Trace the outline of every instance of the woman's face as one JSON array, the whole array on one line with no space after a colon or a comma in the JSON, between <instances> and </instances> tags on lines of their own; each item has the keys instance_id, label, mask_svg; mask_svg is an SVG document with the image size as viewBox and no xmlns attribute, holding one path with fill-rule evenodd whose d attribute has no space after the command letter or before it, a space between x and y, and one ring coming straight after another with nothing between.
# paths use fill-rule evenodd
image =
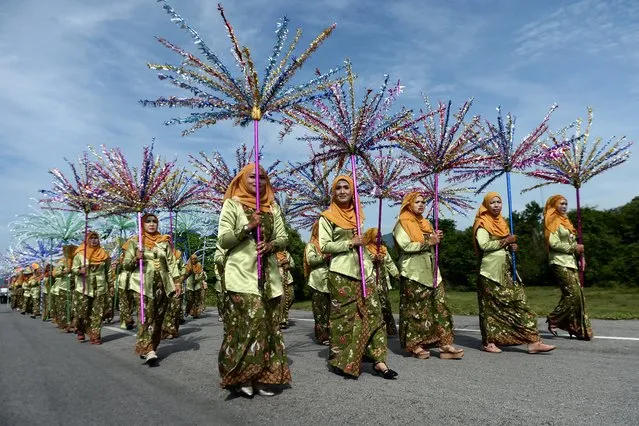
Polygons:
<instances>
[{"instance_id":1,"label":"woman's face","mask_svg":"<svg viewBox=\"0 0 639 426\"><path fill-rule=\"evenodd\" d=\"M144 226L144 230L149 233L155 233L158 229L158 221L157 217L153 216L147 216L145 219L143 226Z\"/></svg>"},{"instance_id":2,"label":"woman's face","mask_svg":"<svg viewBox=\"0 0 639 426\"><path fill-rule=\"evenodd\" d=\"M251 170L250 172L245 175L245 184L249 193L253 196L255 193L255 185L256 177L255 170ZM260 170L260 194L264 193L266 189L267 177L265 170Z\"/></svg>"},{"instance_id":3,"label":"woman's face","mask_svg":"<svg viewBox=\"0 0 639 426\"><path fill-rule=\"evenodd\" d=\"M489 209L490 213L494 216L498 216L501 214L502 206L502 202L500 198L498 197L494 197L490 200L489 205Z\"/></svg>"},{"instance_id":4,"label":"woman's face","mask_svg":"<svg viewBox=\"0 0 639 426\"><path fill-rule=\"evenodd\" d=\"M425 209L425 202L424 197L420 196L417 196L410 205L410 207L411 211L415 214L422 215Z\"/></svg>"},{"instance_id":5,"label":"woman's face","mask_svg":"<svg viewBox=\"0 0 639 426\"><path fill-rule=\"evenodd\" d=\"M99 241L99 237L98 236L94 234L89 239L89 246L93 248L98 247L100 243Z\"/></svg>"},{"instance_id":6,"label":"woman's face","mask_svg":"<svg viewBox=\"0 0 639 426\"><path fill-rule=\"evenodd\" d=\"M351 201L352 197L351 192L351 188L349 184L346 180L339 180L336 185L335 190L335 195L336 203L341 207L345 207L349 205Z\"/></svg>"},{"instance_id":7,"label":"woman's face","mask_svg":"<svg viewBox=\"0 0 639 426\"><path fill-rule=\"evenodd\" d=\"M567 213L568 207L568 203L566 199L561 199L558 204L557 206L557 210L560 214L564 215Z\"/></svg>"},{"instance_id":8,"label":"woman's face","mask_svg":"<svg viewBox=\"0 0 639 426\"><path fill-rule=\"evenodd\" d=\"M198 262L198 259L196 255L194 253L192 256L191 254L190 260L192 264L194 264Z\"/></svg>"}]
</instances>

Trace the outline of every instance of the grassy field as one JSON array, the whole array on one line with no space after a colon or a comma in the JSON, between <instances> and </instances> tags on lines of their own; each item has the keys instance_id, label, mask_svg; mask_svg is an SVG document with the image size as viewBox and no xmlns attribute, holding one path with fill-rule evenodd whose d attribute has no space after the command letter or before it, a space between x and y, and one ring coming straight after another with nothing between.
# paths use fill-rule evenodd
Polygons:
<instances>
[{"instance_id":1,"label":"grassy field","mask_svg":"<svg viewBox=\"0 0 639 426\"><path fill-rule=\"evenodd\" d=\"M639 289L622 289L586 288L585 292L587 312L591 318L604 319L639 319ZM543 317L553 310L560 298L560 289L548 287L527 287L526 292L530 306L538 316ZM477 293L447 290L447 297L453 314L460 315L478 315ZM399 295L398 289L393 289L390 294L394 314L398 313ZM293 304L293 309L311 310L311 300Z\"/></svg>"}]
</instances>

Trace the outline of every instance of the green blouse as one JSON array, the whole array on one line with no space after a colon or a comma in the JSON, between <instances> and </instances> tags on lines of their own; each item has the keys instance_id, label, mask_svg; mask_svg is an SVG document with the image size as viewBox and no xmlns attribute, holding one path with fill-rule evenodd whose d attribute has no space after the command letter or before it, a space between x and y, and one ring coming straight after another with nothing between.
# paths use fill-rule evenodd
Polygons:
<instances>
[{"instance_id":1,"label":"green blouse","mask_svg":"<svg viewBox=\"0 0 639 426\"><path fill-rule=\"evenodd\" d=\"M53 269L53 275L55 279L52 292L58 295L60 290L69 291L73 290L75 288L74 283L74 276L70 270L66 266L66 262L63 258Z\"/></svg>"},{"instance_id":2,"label":"green blouse","mask_svg":"<svg viewBox=\"0 0 639 426\"><path fill-rule=\"evenodd\" d=\"M482 252L480 275L504 285L505 268L511 269L511 257L506 245L502 246L500 242L502 237L491 235L486 229L479 227L476 233L476 239L478 246Z\"/></svg>"},{"instance_id":3,"label":"green blouse","mask_svg":"<svg viewBox=\"0 0 639 426\"><path fill-rule=\"evenodd\" d=\"M226 251L220 247L218 242L216 246L214 257L214 271L216 280L215 287L216 292L221 293L223 292L222 281L224 273L224 267L226 260Z\"/></svg>"},{"instance_id":4,"label":"green blouse","mask_svg":"<svg viewBox=\"0 0 639 426\"><path fill-rule=\"evenodd\" d=\"M395 278L399 278L399 271L388 251L385 256L380 265L380 282L385 284L388 290L392 288L389 276L393 276ZM376 272L375 260L371 252L365 249L365 254L367 258L367 264L370 263L372 269L373 280Z\"/></svg>"},{"instance_id":5,"label":"green blouse","mask_svg":"<svg viewBox=\"0 0 639 426\"><path fill-rule=\"evenodd\" d=\"M87 261L86 270L87 268L86 281L86 285L84 285L84 295L91 297L96 297L106 294L109 287L109 271L111 262L109 257L105 261L97 264L91 264ZM83 276L79 273L84 264L84 258L83 253L79 253L74 256L72 271L75 276L78 284L76 287L76 292L83 293Z\"/></svg>"},{"instance_id":6,"label":"green blouse","mask_svg":"<svg viewBox=\"0 0 639 426\"><path fill-rule=\"evenodd\" d=\"M206 281L207 277L206 273L203 269L200 273L196 273L192 271L187 275L186 280L186 291L194 291L202 289L202 284Z\"/></svg>"},{"instance_id":7,"label":"green blouse","mask_svg":"<svg viewBox=\"0 0 639 426\"><path fill-rule=\"evenodd\" d=\"M220 216L218 230L218 242L220 247L226 251L226 262L224 268L224 283L227 291L249 294L261 295L257 272L257 248L255 239L252 232L246 231L250 216L255 210L244 206L237 199L228 199L224 202ZM275 253L286 248L288 237L279 207L273 203L270 212L262 215L262 223L261 228L263 240L269 242L273 245L273 251L262 258L263 273L265 273L264 292L267 299L276 298L283 294L281 278Z\"/></svg>"},{"instance_id":8,"label":"green blouse","mask_svg":"<svg viewBox=\"0 0 639 426\"><path fill-rule=\"evenodd\" d=\"M434 287L433 282L434 275L433 264L433 248L428 243L429 234L425 234L425 243L411 241L410 237L406 232L398 221L395 226L393 232L393 236L400 251L399 262L400 275L428 287ZM442 282L442 275L438 267L437 280L438 285Z\"/></svg>"},{"instance_id":9,"label":"green blouse","mask_svg":"<svg viewBox=\"0 0 639 426\"><path fill-rule=\"evenodd\" d=\"M572 269L577 269L576 255L575 252L577 242L574 234L560 225L556 231L550 234L549 241L549 264L553 264Z\"/></svg>"},{"instance_id":10,"label":"green blouse","mask_svg":"<svg viewBox=\"0 0 639 426\"><path fill-rule=\"evenodd\" d=\"M156 271L167 295L174 293L176 289L174 281L178 280L180 276L175 257L169 244L166 240L155 245L152 249L146 248L144 250L143 264L144 274L144 296L151 299L154 298L153 286ZM137 237L133 237L127 246L123 263L123 268L130 271L129 284L129 289L134 291L140 294L140 279L139 262L137 258L138 246Z\"/></svg>"},{"instance_id":11,"label":"green blouse","mask_svg":"<svg viewBox=\"0 0 639 426\"><path fill-rule=\"evenodd\" d=\"M319 240L322 253L332 255L329 268L329 271L338 273L354 279L361 279L360 266L359 267L358 249L355 247L349 249L354 233L354 229L344 229L337 226L324 217L320 217L319 222Z\"/></svg>"},{"instance_id":12,"label":"green blouse","mask_svg":"<svg viewBox=\"0 0 639 426\"><path fill-rule=\"evenodd\" d=\"M328 265L327 261L319 252L314 244L308 243L305 249L306 260L311 268L307 283L309 286L317 291L324 293L330 293L328 286Z\"/></svg>"}]
</instances>

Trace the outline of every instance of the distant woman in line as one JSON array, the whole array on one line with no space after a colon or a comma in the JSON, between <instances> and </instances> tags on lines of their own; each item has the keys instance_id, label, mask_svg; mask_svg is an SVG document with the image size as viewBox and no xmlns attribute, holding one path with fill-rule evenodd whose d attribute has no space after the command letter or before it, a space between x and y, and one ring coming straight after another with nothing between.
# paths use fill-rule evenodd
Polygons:
<instances>
[{"instance_id":1,"label":"distant woman in line","mask_svg":"<svg viewBox=\"0 0 639 426\"><path fill-rule=\"evenodd\" d=\"M330 255L322 253L319 242L319 222L315 222L312 227L310 240L305 248L304 257L304 273L308 285L311 289L312 310L314 319L314 335L317 343L328 346L330 334L329 325L330 306L331 300L328 285L328 268L330 261Z\"/></svg>"},{"instance_id":2,"label":"distant woman in line","mask_svg":"<svg viewBox=\"0 0 639 426\"><path fill-rule=\"evenodd\" d=\"M556 336L556 328L567 331L571 338L574 334L580 340L591 340L593 336L591 324L585 309L585 298L580 284L577 263L577 257L584 252L584 246L576 241L576 230L567 215L568 203L565 197L561 195L554 195L547 200L544 211L544 228L547 247L549 251L549 263L555 281L561 289L562 295L558 305L547 318L549 332Z\"/></svg>"},{"instance_id":3,"label":"distant woman in line","mask_svg":"<svg viewBox=\"0 0 639 426\"><path fill-rule=\"evenodd\" d=\"M539 335L536 316L528 306L523 284L513 279L512 271L511 252L517 251L516 236L511 234L509 226L501 214L502 208L502 197L496 192L488 192L484 198L476 214L473 230L475 249L481 256L481 265L477 283L480 327L482 336L482 350L491 353L499 353L503 351L497 345L514 345L527 344L528 353L533 354L551 351L556 347L543 343Z\"/></svg>"}]
</instances>

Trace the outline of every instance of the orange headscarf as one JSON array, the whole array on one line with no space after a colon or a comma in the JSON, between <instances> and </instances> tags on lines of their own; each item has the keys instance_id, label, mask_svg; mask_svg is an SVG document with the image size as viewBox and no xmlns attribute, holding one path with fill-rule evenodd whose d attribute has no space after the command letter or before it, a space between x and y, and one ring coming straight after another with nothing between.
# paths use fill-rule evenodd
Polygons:
<instances>
[{"instance_id":1,"label":"orange headscarf","mask_svg":"<svg viewBox=\"0 0 639 426\"><path fill-rule=\"evenodd\" d=\"M185 267L186 273L187 275L191 273L192 272L195 274L200 274L203 270L202 264L200 262L196 255L195 258L195 262L191 262L194 256L193 254L189 259Z\"/></svg>"},{"instance_id":2,"label":"orange headscarf","mask_svg":"<svg viewBox=\"0 0 639 426\"><path fill-rule=\"evenodd\" d=\"M421 215L414 213L411 209L412 204L418 196L424 196L419 192L412 192L404 196L400 210L399 221L403 229L409 236L413 242L425 243L424 234L433 233L434 230L430 222Z\"/></svg>"},{"instance_id":3,"label":"orange headscarf","mask_svg":"<svg viewBox=\"0 0 639 426\"><path fill-rule=\"evenodd\" d=\"M354 195L354 184L351 177L344 175L339 175L334 180L332 186L332 194L331 203L328 209L321 213L321 216L324 217L342 229L357 229L356 217L353 198L351 198L351 204L346 208L342 208L337 205L335 192L337 184L340 180L344 180L349 184L351 197ZM360 219L363 223L364 217L360 202Z\"/></svg>"},{"instance_id":4,"label":"orange headscarf","mask_svg":"<svg viewBox=\"0 0 639 426\"><path fill-rule=\"evenodd\" d=\"M81 252L84 255L85 246L86 248L86 255L85 257L88 262L92 264L97 264L105 262L109 257L108 253L99 245L96 247L91 247L89 242L92 237L96 237L99 238L99 234L94 231L88 232L84 242L75 250L74 256Z\"/></svg>"},{"instance_id":5,"label":"orange headscarf","mask_svg":"<svg viewBox=\"0 0 639 426\"><path fill-rule=\"evenodd\" d=\"M249 163L235 176L229 185L224 196L224 200L232 198L236 198L245 206L255 209L256 205L255 192L251 193L246 183L246 180L249 173L254 172L255 168L255 163ZM260 180L266 179L266 186L264 191L260 191L260 211L264 213L270 212L271 204L274 199L274 191L271 185L270 180L266 174L264 169L260 166ZM264 172L264 176L262 176L262 172Z\"/></svg>"},{"instance_id":6,"label":"orange headscarf","mask_svg":"<svg viewBox=\"0 0 639 426\"><path fill-rule=\"evenodd\" d=\"M560 201L566 199L563 195L557 194L549 198L545 204L544 213L544 232L547 245L549 241L550 234L556 231L560 225L575 235L576 231L571 221L565 214L561 214L557 209Z\"/></svg>"},{"instance_id":7,"label":"orange headscarf","mask_svg":"<svg viewBox=\"0 0 639 426\"><path fill-rule=\"evenodd\" d=\"M319 223L317 220L313 225L311 231L311 235L309 243L315 246L318 253L322 255L319 242ZM308 263L306 255L306 251L305 249L303 259L304 275L307 280L311 272L311 268Z\"/></svg>"},{"instance_id":8,"label":"orange headscarf","mask_svg":"<svg viewBox=\"0 0 639 426\"><path fill-rule=\"evenodd\" d=\"M165 241L170 243L170 236L161 234L159 231L152 233L147 232L144 228L144 224L147 217L155 217L159 224L159 220L156 214L148 213L143 215L141 221L142 221L143 237L143 243L144 247L148 249L152 249L158 244Z\"/></svg>"},{"instance_id":9,"label":"orange headscarf","mask_svg":"<svg viewBox=\"0 0 639 426\"><path fill-rule=\"evenodd\" d=\"M382 241L380 245L378 251L377 242L378 228L370 228L364 232L362 239L364 244L369 252L374 256L380 254L386 257L387 251L386 245L385 247Z\"/></svg>"},{"instance_id":10,"label":"orange headscarf","mask_svg":"<svg viewBox=\"0 0 639 426\"><path fill-rule=\"evenodd\" d=\"M500 213L497 217L496 217L491 214L489 209L491 200L495 197L497 197L501 200L503 199L498 192L490 192L486 194L476 214L473 226L473 241L477 251L477 245L475 236L477 231L480 227L485 229L491 235L499 237L507 237L510 233L510 229L508 224Z\"/></svg>"}]
</instances>

